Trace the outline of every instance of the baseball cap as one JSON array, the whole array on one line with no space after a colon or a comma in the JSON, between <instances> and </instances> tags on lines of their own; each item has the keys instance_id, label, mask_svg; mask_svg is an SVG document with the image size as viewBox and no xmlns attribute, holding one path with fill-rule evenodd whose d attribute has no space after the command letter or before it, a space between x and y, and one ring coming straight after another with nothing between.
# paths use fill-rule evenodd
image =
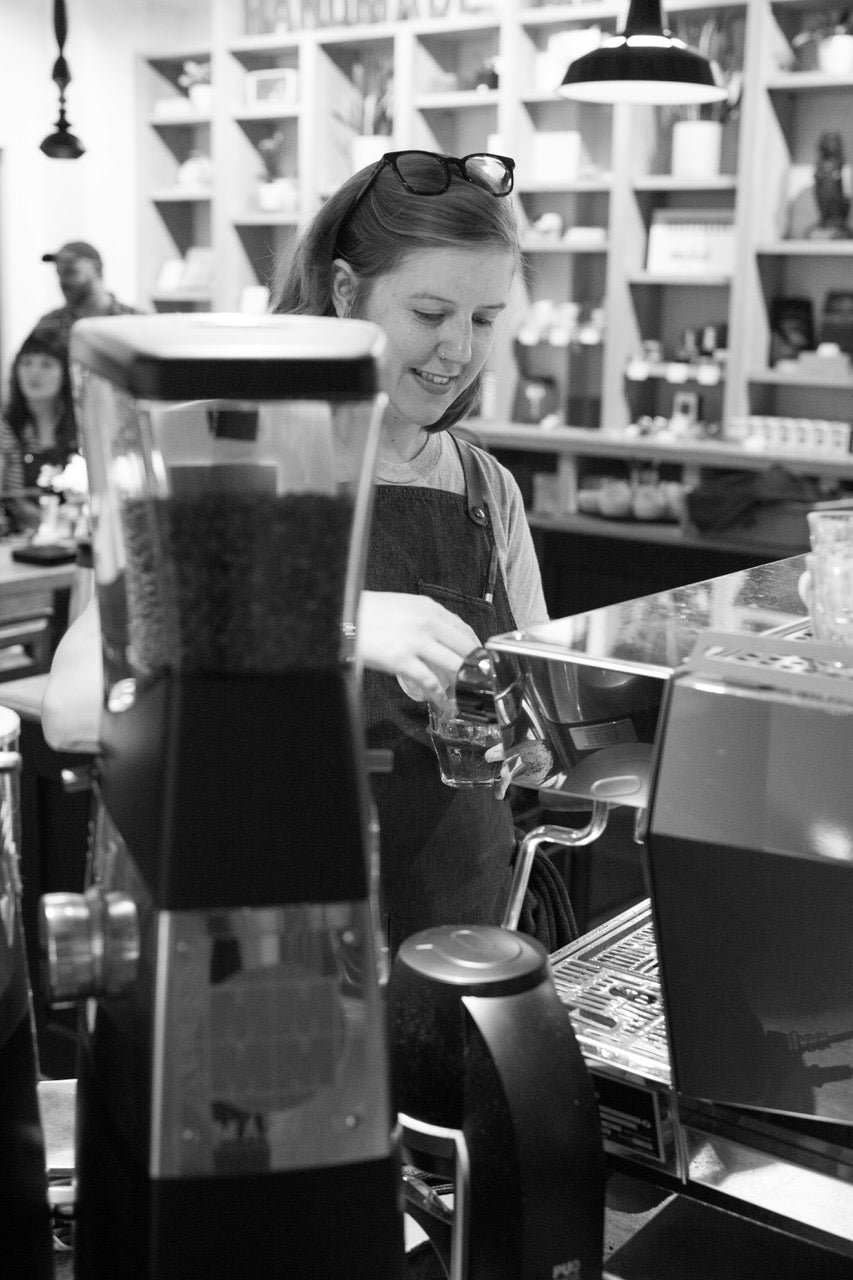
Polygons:
<instances>
[{"instance_id":1,"label":"baseball cap","mask_svg":"<svg viewBox=\"0 0 853 1280\"><path fill-rule=\"evenodd\" d=\"M100 269L103 265L101 256L94 246L87 242L81 241L72 241L64 244L54 253L49 253L42 255L42 262L55 262L61 256L87 259L96 263Z\"/></svg>"}]
</instances>

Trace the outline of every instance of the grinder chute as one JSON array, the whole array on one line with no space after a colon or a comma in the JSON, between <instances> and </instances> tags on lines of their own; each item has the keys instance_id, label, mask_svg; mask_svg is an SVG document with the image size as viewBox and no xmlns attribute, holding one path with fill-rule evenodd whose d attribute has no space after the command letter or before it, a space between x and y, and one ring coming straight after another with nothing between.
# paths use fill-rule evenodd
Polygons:
<instances>
[{"instance_id":1,"label":"grinder chute","mask_svg":"<svg viewBox=\"0 0 853 1280\"><path fill-rule=\"evenodd\" d=\"M169 316L90 320L73 327L70 354L92 493L93 541L105 679L98 831L86 894L45 900L44 934L56 997L87 998L80 1026L77 1275L102 1280L119 1270L127 1277L255 1277L261 1256L308 1279L347 1273L394 1277L402 1266L402 1224L379 976L379 940L373 895L376 855L352 641L371 505L373 465L384 398L377 388L383 338L375 326L329 317Z\"/></svg>"}]
</instances>

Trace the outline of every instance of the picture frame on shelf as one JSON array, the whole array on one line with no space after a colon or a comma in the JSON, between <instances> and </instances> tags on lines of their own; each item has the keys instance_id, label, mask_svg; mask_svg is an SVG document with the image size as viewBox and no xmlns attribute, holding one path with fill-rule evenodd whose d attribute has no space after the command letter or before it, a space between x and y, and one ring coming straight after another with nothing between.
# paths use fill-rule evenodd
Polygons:
<instances>
[{"instance_id":1,"label":"picture frame on shelf","mask_svg":"<svg viewBox=\"0 0 853 1280\"><path fill-rule=\"evenodd\" d=\"M693 276L729 274L734 268L735 246L735 231L732 211L725 209L695 211L691 210L659 209L654 212L648 238L647 270L651 273Z\"/></svg>"},{"instance_id":2,"label":"picture frame on shelf","mask_svg":"<svg viewBox=\"0 0 853 1280\"><path fill-rule=\"evenodd\" d=\"M247 105L252 106L277 105L291 105L297 101L299 90L299 70L293 66L280 68L254 70L246 72L245 83L245 94Z\"/></svg>"}]
</instances>

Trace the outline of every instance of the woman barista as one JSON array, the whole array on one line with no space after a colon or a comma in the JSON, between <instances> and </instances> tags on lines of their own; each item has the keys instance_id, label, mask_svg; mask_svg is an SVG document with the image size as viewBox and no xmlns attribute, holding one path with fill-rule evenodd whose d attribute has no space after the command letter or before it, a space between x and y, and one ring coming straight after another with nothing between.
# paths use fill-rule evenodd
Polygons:
<instances>
[{"instance_id":1,"label":"woman barista","mask_svg":"<svg viewBox=\"0 0 853 1280\"><path fill-rule=\"evenodd\" d=\"M518 486L494 458L447 431L473 407L499 319L508 305L520 254L510 201L513 161L485 155L456 160L426 152L392 153L346 182L308 226L282 272L274 309L280 312L358 317L381 325L387 336L384 382L389 401L383 421L366 579L358 616L357 647L365 669L363 696L368 746L393 750L394 772L372 779L380 824L382 879L391 948L412 932L438 923L497 923L506 903L515 838L510 804L485 787L461 792L444 786L426 734L428 700L445 704L462 659L487 637L547 618L539 570ZM79 692L74 732L61 706L62 669L78 670L98 630L90 615L61 644L43 708L44 732L53 746L86 745L98 728Z\"/></svg>"},{"instance_id":2,"label":"woman barista","mask_svg":"<svg viewBox=\"0 0 853 1280\"><path fill-rule=\"evenodd\" d=\"M515 836L510 805L487 787L453 791L442 783L427 736L426 701L444 702L463 657L490 636L547 618L539 570L518 486L496 459L447 431L473 408L498 321L508 305L521 255L511 205L513 161L488 153L456 159L425 151L393 152L346 182L312 221L283 270L274 311L357 317L381 325L387 337L385 381L389 402L383 421L366 577L356 639L365 667L363 698L368 746L393 751L393 772L372 779L380 826L382 880L391 950L415 930L443 923L497 923L506 903Z\"/></svg>"}]
</instances>

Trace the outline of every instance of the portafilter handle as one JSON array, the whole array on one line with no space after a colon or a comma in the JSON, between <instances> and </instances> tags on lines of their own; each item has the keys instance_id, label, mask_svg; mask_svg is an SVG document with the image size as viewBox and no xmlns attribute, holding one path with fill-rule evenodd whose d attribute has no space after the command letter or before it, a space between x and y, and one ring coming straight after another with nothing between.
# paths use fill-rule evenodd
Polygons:
<instances>
[{"instance_id":1,"label":"portafilter handle","mask_svg":"<svg viewBox=\"0 0 853 1280\"><path fill-rule=\"evenodd\" d=\"M524 696L524 691L514 679L502 686L492 655L487 648L481 646L471 651L464 660L457 674L454 690L458 713L463 718L474 723L496 725L500 727L504 748L508 749L525 738L531 728L540 739L545 736Z\"/></svg>"},{"instance_id":2,"label":"portafilter handle","mask_svg":"<svg viewBox=\"0 0 853 1280\"><path fill-rule=\"evenodd\" d=\"M455 696L459 715L470 721L493 724L498 723L495 690L495 674L491 656L483 646L471 651L464 660L457 674L455 688Z\"/></svg>"}]
</instances>

